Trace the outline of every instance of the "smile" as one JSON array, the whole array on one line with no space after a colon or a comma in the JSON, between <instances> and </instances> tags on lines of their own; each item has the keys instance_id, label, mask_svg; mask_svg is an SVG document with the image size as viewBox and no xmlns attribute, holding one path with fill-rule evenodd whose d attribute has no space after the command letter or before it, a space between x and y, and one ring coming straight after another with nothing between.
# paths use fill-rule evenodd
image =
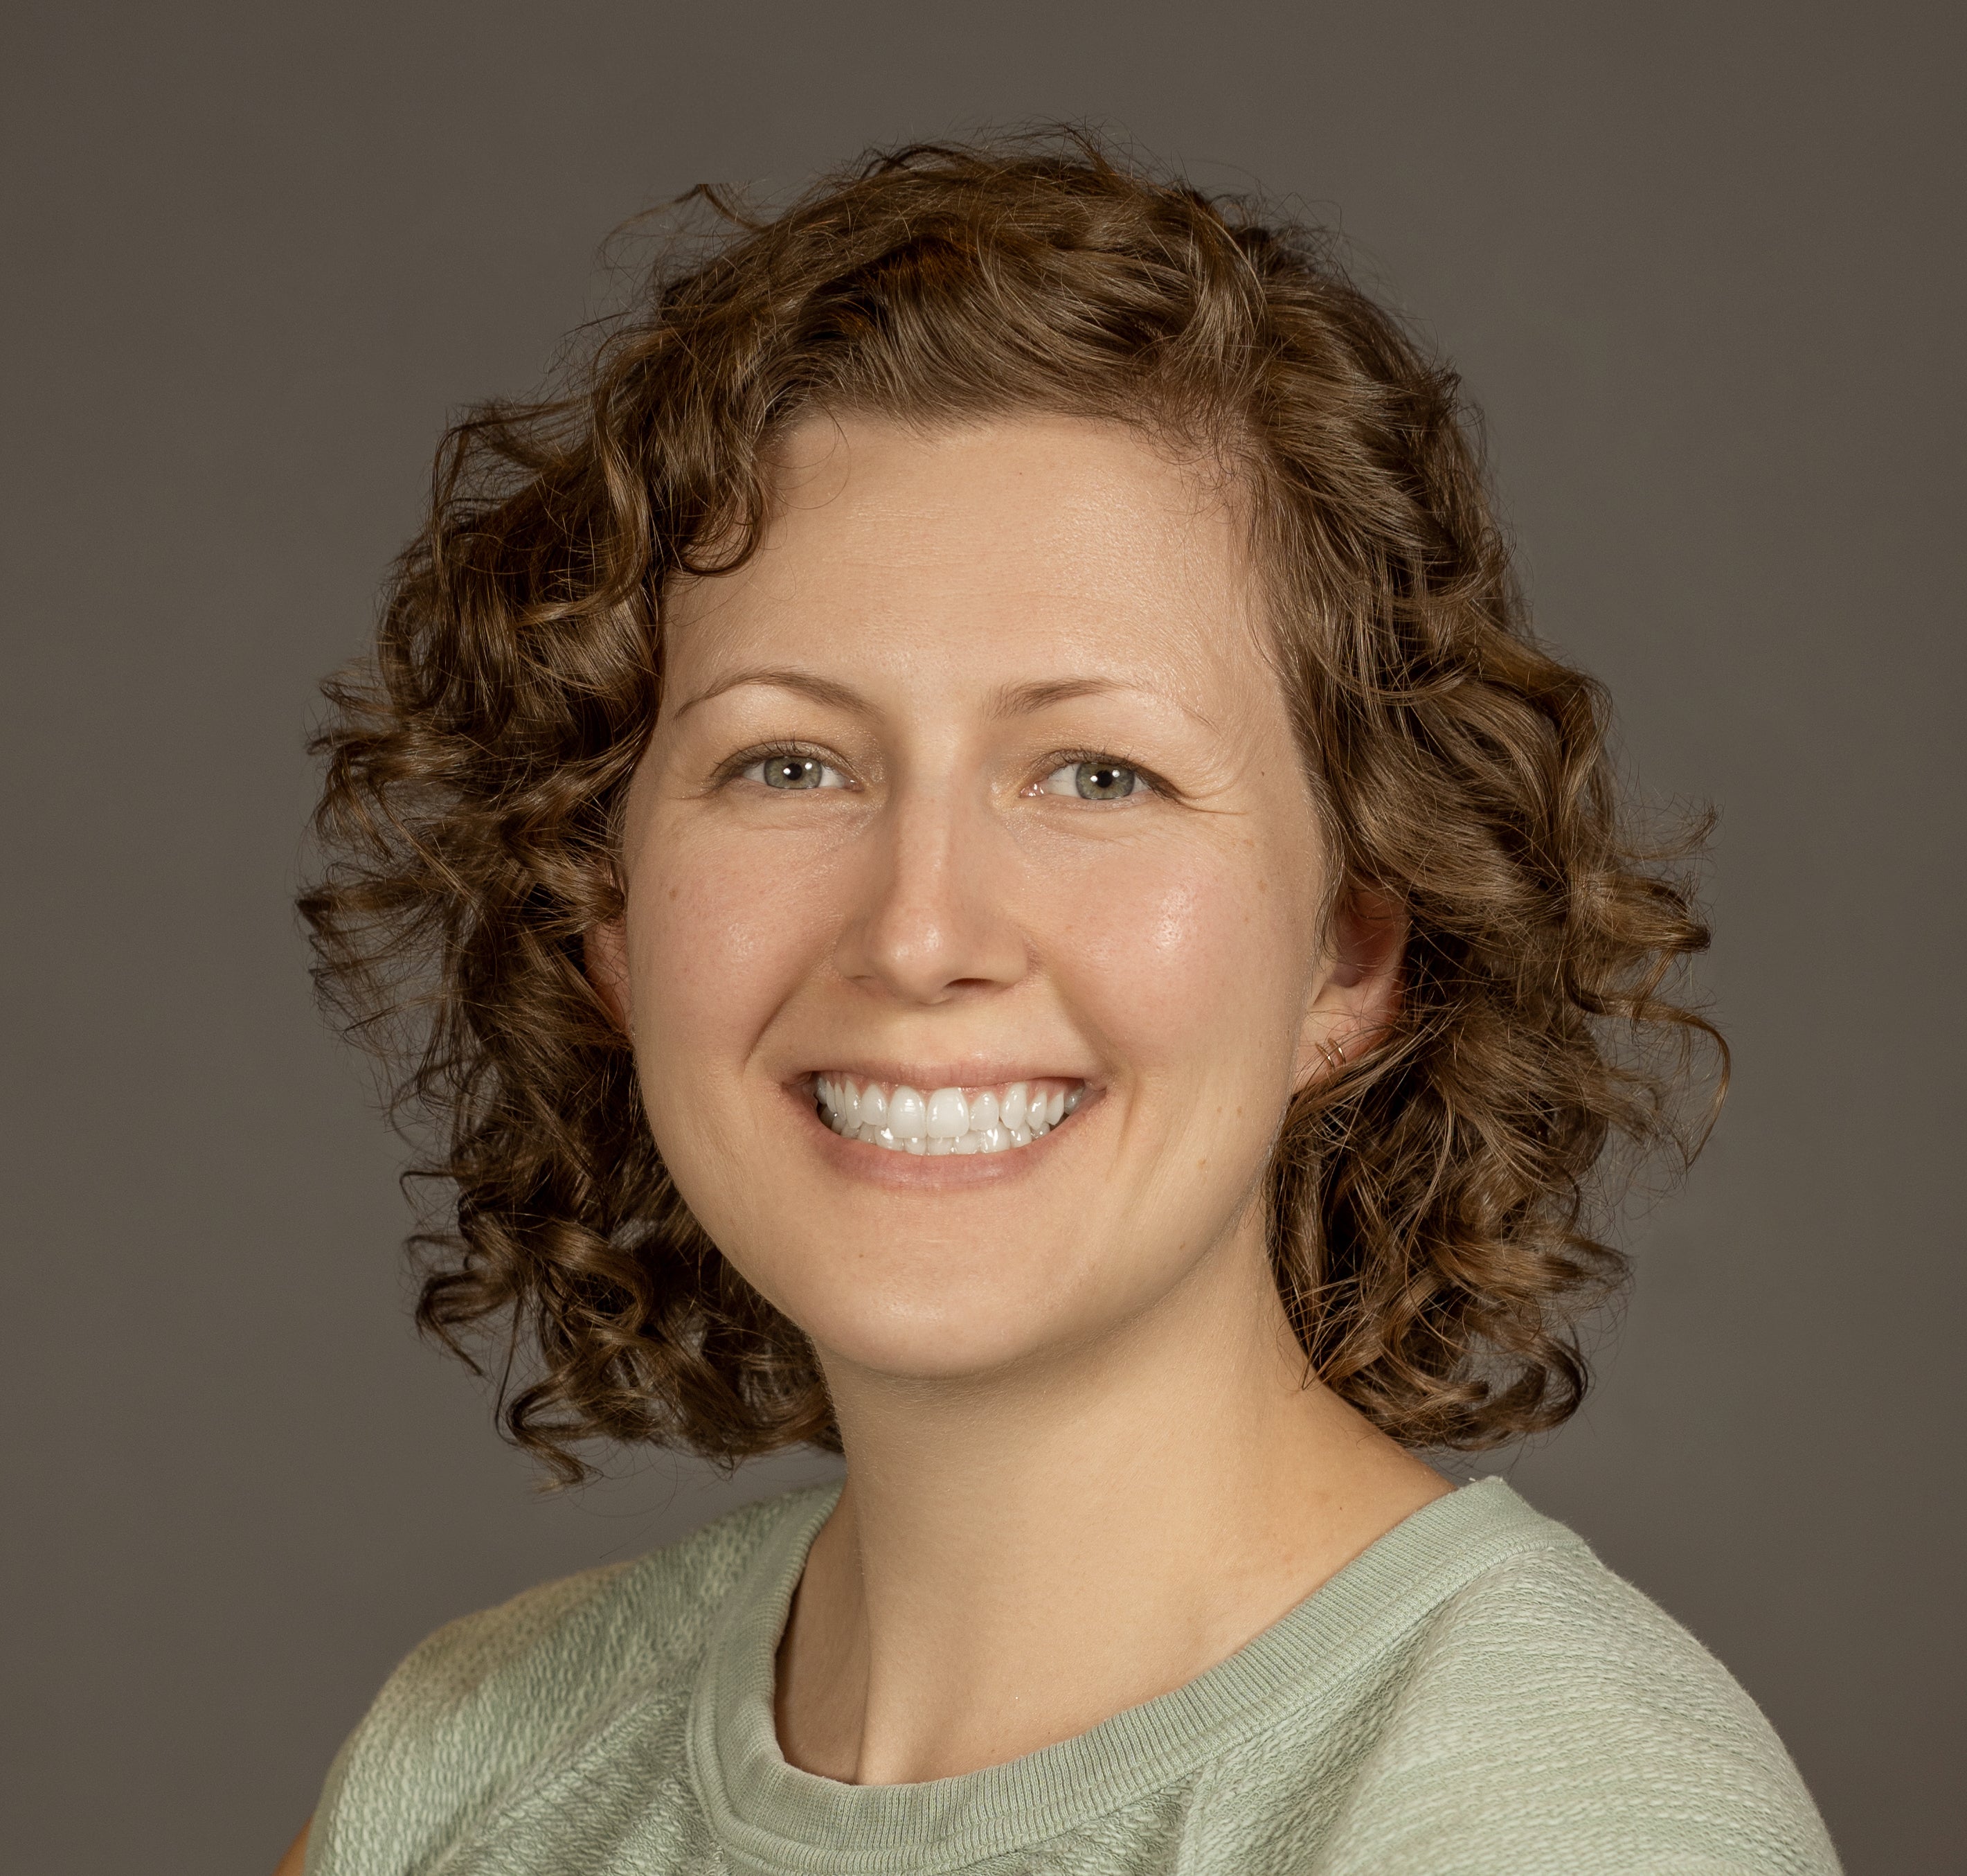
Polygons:
<instances>
[{"instance_id":1,"label":"smile","mask_svg":"<svg viewBox=\"0 0 1967 1876\"><path fill-rule=\"evenodd\" d=\"M819 1115L836 1134L890 1150L927 1156L1001 1153L1023 1148L1050 1130L1078 1107L1087 1088L1084 1082L1042 1078L995 1088L939 1088L924 1092L903 1083L890 1086L839 1072L816 1076L815 1091Z\"/></svg>"}]
</instances>

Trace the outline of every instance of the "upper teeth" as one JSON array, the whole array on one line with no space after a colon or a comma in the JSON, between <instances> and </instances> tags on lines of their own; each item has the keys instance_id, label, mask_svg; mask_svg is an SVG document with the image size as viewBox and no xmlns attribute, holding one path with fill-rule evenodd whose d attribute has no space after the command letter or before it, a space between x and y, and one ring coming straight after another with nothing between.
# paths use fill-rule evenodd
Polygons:
<instances>
[{"instance_id":1,"label":"upper teeth","mask_svg":"<svg viewBox=\"0 0 1967 1876\"><path fill-rule=\"evenodd\" d=\"M1028 1145L1077 1108L1084 1093L1084 1082L1047 1079L968 1090L951 1085L923 1092L905 1084L891 1086L830 1072L816 1076L815 1088L822 1115L837 1133L896 1151L929 1155L997 1152Z\"/></svg>"}]
</instances>

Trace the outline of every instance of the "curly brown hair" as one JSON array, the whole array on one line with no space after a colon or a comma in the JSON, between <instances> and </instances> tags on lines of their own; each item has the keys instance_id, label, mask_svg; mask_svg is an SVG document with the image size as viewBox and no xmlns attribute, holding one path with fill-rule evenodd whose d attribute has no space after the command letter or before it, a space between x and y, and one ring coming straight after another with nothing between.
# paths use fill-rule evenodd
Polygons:
<instances>
[{"instance_id":1,"label":"curly brown hair","mask_svg":"<svg viewBox=\"0 0 1967 1876\"><path fill-rule=\"evenodd\" d=\"M1694 1043L1720 1038L1666 986L1707 936L1676 863L1694 843L1639 845L1615 784L1600 690L1531 637L1455 378L1348 279L1326 236L1152 173L1079 134L877 154L766 218L702 190L683 200L717 218L709 241L673 244L558 397L476 409L443 442L427 522L394 571L371 667L329 683L326 786L315 824L330 864L303 899L325 995L385 1057L398 1106L434 1122L438 1148L420 1168L455 1204L412 1241L426 1261L418 1321L463 1354L473 1331L505 1324L507 1430L569 1478L591 1439L668 1443L725 1460L839 1436L811 1344L728 1265L681 1202L644 1121L629 1048L584 974L583 934L619 914L617 817L661 692L664 583L741 562L764 524L769 444L800 416L851 410L934 427L1019 411L1098 416L1211 448L1249 492L1273 587L1281 669L1345 885L1390 900L1410 921L1400 1014L1378 1046L1299 1096L1284 1121L1270 1181L1274 1269L1312 1370L1390 1435L1412 1446L1478 1447L1558 1424L1578 1405L1587 1380L1576 1323L1624 1274L1597 1223L1613 1145L1688 1153Z\"/></svg>"}]
</instances>

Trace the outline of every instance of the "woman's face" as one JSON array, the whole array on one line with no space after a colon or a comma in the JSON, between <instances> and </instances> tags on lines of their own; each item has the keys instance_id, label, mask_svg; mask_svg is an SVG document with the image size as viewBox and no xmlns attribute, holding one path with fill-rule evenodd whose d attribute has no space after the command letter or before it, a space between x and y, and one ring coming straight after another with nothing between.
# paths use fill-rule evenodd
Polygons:
<instances>
[{"instance_id":1,"label":"woman's face","mask_svg":"<svg viewBox=\"0 0 1967 1876\"><path fill-rule=\"evenodd\" d=\"M625 920L596 937L596 971L631 1030L654 1137L687 1204L736 1267L835 1360L916 1378L977 1374L1098 1337L1168 1298L1199 1264L1249 1237L1273 1135L1322 1038L1356 1029L1361 975L1319 944L1326 870L1318 820L1277 680L1261 653L1261 600L1242 519L1219 484L1116 425L1029 418L922 436L874 420L810 421L778 453L774 516L749 564L672 595L663 708L628 803Z\"/></svg>"}]
</instances>

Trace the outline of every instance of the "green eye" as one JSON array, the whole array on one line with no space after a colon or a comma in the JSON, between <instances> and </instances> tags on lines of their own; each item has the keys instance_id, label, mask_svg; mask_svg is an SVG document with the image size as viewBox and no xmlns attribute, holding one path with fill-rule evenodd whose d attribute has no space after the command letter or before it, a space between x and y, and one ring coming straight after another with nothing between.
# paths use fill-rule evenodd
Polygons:
<instances>
[{"instance_id":1,"label":"green eye","mask_svg":"<svg viewBox=\"0 0 1967 1876\"><path fill-rule=\"evenodd\" d=\"M1072 794L1086 801L1106 801L1121 800L1133 794L1142 784L1137 771L1132 767L1097 757L1067 763L1051 772L1041 785L1042 792L1055 794Z\"/></svg>"},{"instance_id":2,"label":"green eye","mask_svg":"<svg viewBox=\"0 0 1967 1876\"><path fill-rule=\"evenodd\" d=\"M816 758L790 752L768 756L743 771L744 778L762 783L765 787L783 791L802 791L845 786L845 778L838 770Z\"/></svg>"}]
</instances>

